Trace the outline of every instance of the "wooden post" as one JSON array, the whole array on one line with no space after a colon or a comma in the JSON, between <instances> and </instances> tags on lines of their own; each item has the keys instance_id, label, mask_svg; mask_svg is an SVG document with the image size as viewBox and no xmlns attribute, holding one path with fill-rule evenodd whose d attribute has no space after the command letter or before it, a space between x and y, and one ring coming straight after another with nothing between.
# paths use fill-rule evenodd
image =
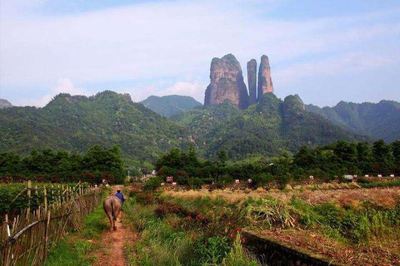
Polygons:
<instances>
[{"instance_id":1,"label":"wooden post","mask_svg":"<svg viewBox=\"0 0 400 266\"><path fill-rule=\"evenodd\" d=\"M48 202L47 195L47 190L45 185L44 187L44 205L45 213L47 213Z\"/></svg>"},{"instance_id":2,"label":"wooden post","mask_svg":"<svg viewBox=\"0 0 400 266\"><path fill-rule=\"evenodd\" d=\"M27 189L28 201L28 205L27 218L28 222L29 220L31 205L31 192L32 184L31 180L28 180L28 185L27 183L28 191Z\"/></svg>"},{"instance_id":3,"label":"wooden post","mask_svg":"<svg viewBox=\"0 0 400 266\"><path fill-rule=\"evenodd\" d=\"M61 196L62 194L62 190L61 185L58 185L58 197L60 204L62 200Z\"/></svg>"},{"instance_id":4,"label":"wooden post","mask_svg":"<svg viewBox=\"0 0 400 266\"><path fill-rule=\"evenodd\" d=\"M35 203L37 206L38 208L40 206L39 197L38 187L36 184L35 189Z\"/></svg>"},{"instance_id":5,"label":"wooden post","mask_svg":"<svg viewBox=\"0 0 400 266\"><path fill-rule=\"evenodd\" d=\"M7 247L9 244L9 242L7 241L4 247L3 257L2 259L2 263L4 263L4 265L8 265L8 251L11 249ZM8 214L5 214L5 221L6 225L7 235L9 237L11 236L11 232L9 223Z\"/></svg>"},{"instance_id":6,"label":"wooden post","mask_svg":"<svg viewBox=\"0 0 400 266\"><path fill-rule=\"evenodd\" d=\"M50 209L47 213L45 228L44 235L44 245L43 260L42 260L44 263L47 257L48 244L49 236L48 237L49 232L49 228L51 216Z\"/></svg>"}]
</instances>

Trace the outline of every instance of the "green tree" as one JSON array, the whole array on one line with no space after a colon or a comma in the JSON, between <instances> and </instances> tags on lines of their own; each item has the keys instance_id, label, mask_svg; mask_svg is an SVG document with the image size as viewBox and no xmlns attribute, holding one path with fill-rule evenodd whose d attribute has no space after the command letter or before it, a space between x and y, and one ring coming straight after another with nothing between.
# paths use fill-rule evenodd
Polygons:
<instances>
[{"instance_id":1,"label":"green tree","mask_svg":"<svg viewBox=\"0 0 400 266\"><path fill-rule=\"evenodd\" d=\"M394 164L393 156L391 152L391 148L390 145L385 144L384 140L380 140L373 143L373 157L374 161L373 166L373 171L376 173L389 174L393 168L393 162Z\"/></svg>"}]
</instances>

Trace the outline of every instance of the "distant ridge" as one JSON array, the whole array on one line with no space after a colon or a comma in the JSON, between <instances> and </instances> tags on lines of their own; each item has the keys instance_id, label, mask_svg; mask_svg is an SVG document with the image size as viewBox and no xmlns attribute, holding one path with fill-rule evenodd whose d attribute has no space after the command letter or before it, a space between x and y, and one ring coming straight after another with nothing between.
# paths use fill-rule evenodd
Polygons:
<instances>
[{"instance_id":1,"label":"distant ridge","mask_svg":"<svg viewBox=\"0 0 400 266\"><path fill-rule=\"evenodd\" d=\"M314 105L307 105L305 110L321 115L333 123L351 131L364 134L376 139L382 139L389 142L400 139L400 102L383 100L378 103L353 103L341 101L335 107L325 107L321 108Z\"/></svg>"},{"instance_id":2,"label":"distant ridge","mask_svg":"<svg viewBox=\"0 0 400 266\"><path fill-rule=\"evenodd\" d=\"M151 96L141 102L144 106L161 115L167 117L171 117L182 113L190 110L196 107L202 106L202 104L190 96L170 95L168 96Z\"/></svg>"}]
</instances>

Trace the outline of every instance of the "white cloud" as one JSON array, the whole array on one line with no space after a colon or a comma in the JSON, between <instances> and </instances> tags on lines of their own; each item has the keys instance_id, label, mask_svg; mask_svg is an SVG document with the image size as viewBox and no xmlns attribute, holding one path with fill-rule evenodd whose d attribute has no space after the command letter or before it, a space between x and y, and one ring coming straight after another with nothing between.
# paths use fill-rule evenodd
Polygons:
<instances>
[{"instance_id":1,"label":"white cloud","mask_svg":"<svg viewBox=\"0 0 400 266\"><path fill-rule=\"evenodd\" d=\"M400 22L390 19L400 10L391 10L354 16L288 21L270 18L268 13L279 1L244 0L226 1L168 1L152 2L69 15L53 16L21 16L29 12L25 10L18 17L18 11L29 3L28 10L43 5L44 0L20 0L10 1L2 0L2 14L9 10L12 15L0 17L0 90L16 87L48 87L50 95L54 94L53 86L60 77L68 77L77 84L109 82L115 80L148 80L147 84L131 90L133 99L143 99L151 94L162 95L172 93L190 95L201 101L208 81L210 58L232 52L237 56L244 68L247 60L268 54L271 62L275 87L285 86L289 82L300 82L302 75L339 74L348 68L357 71L368 68L378 68L377 63L394 63L385 61L390 55L398 65L400 48L394 48L388 53L385 48L387 42L400 46L398 39L400 32ZM164 79L185 81L169 86L160 86L157 82ZM361 60L363 66L354 65L367 53L378 54L371 61ZM65 82L60 88L67 90L72 85ZM325 59L327 53L338 57ZM78 89L74 88L72 94L81 93Z\"/></svg>"},{"instance_id":2,"label":"white cloud","mask_svg":"<svg viewBox=\"0 0 400 266\"><path fill-rule=\"evenodd\" d=\"M59 79L56 85L51 89L49 93L45 95L35 99L32 99L26 100L26 105L30 106L43 107L53 99L53 97L60 93L67 93L73 95L84 95L88 96L88 92L83 89L79 88L76 88L70 79L66 78L62 78L60 79Z\"/></svg>"},{"instance_id":3,"label":"white cloud","mask_svg":"<svg viewBox=\"0 0 400 266\"><path fill-rule=\"evenodd\" d=\"M204 93L206 86L206 85L198 83L184 82L177 82L171 86L159 92L160 97L161 96L170 95L189 95L193 97L197 100L201 102L203 102L204 98Z\"/></svg>"},{"instance_id":4,"label":"white cloud","mask_svg":"<svg viewBox=\"0 0 400 266\"><path fill-rule=\"evenodd\" d=\"M207 86L199 82L195 82L179 81L169 86L158 86L160 87L152 86L146 86L141 88L139 87L135 88L119 89L115 90L121 93L130 93L132 100L136 102L139 102L145 99L151 95L160 96L172 95L176 95L191 96L201 103L204 99L204 92L206 87Z\"/></svg>"}]
</instances>

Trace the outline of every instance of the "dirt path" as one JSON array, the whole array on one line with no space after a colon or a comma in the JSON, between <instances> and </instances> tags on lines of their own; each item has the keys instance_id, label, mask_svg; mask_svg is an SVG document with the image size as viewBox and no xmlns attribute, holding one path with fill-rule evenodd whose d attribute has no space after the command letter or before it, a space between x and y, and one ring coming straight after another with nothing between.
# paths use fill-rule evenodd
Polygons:
<instances>
[{"instance_id":1,"label":"dirt path","mask_svg":"<svg viewBox=\"0 0 400 266\"><path fill-rule=\"evenodd\" d=\"M127 265L126 259L124 255L124 247L126 243L135 241L136 235L126 226L121 222L123 213L121 212L119 217L116 222L117 231L113 231L107 230L101 237L100 244L100 248L95 255L96 259L95 266L122 266ZM120 186L113 186L113 195L118 189L122 190L124 186L118 185Z\"/></svg>"}]
</instances>

